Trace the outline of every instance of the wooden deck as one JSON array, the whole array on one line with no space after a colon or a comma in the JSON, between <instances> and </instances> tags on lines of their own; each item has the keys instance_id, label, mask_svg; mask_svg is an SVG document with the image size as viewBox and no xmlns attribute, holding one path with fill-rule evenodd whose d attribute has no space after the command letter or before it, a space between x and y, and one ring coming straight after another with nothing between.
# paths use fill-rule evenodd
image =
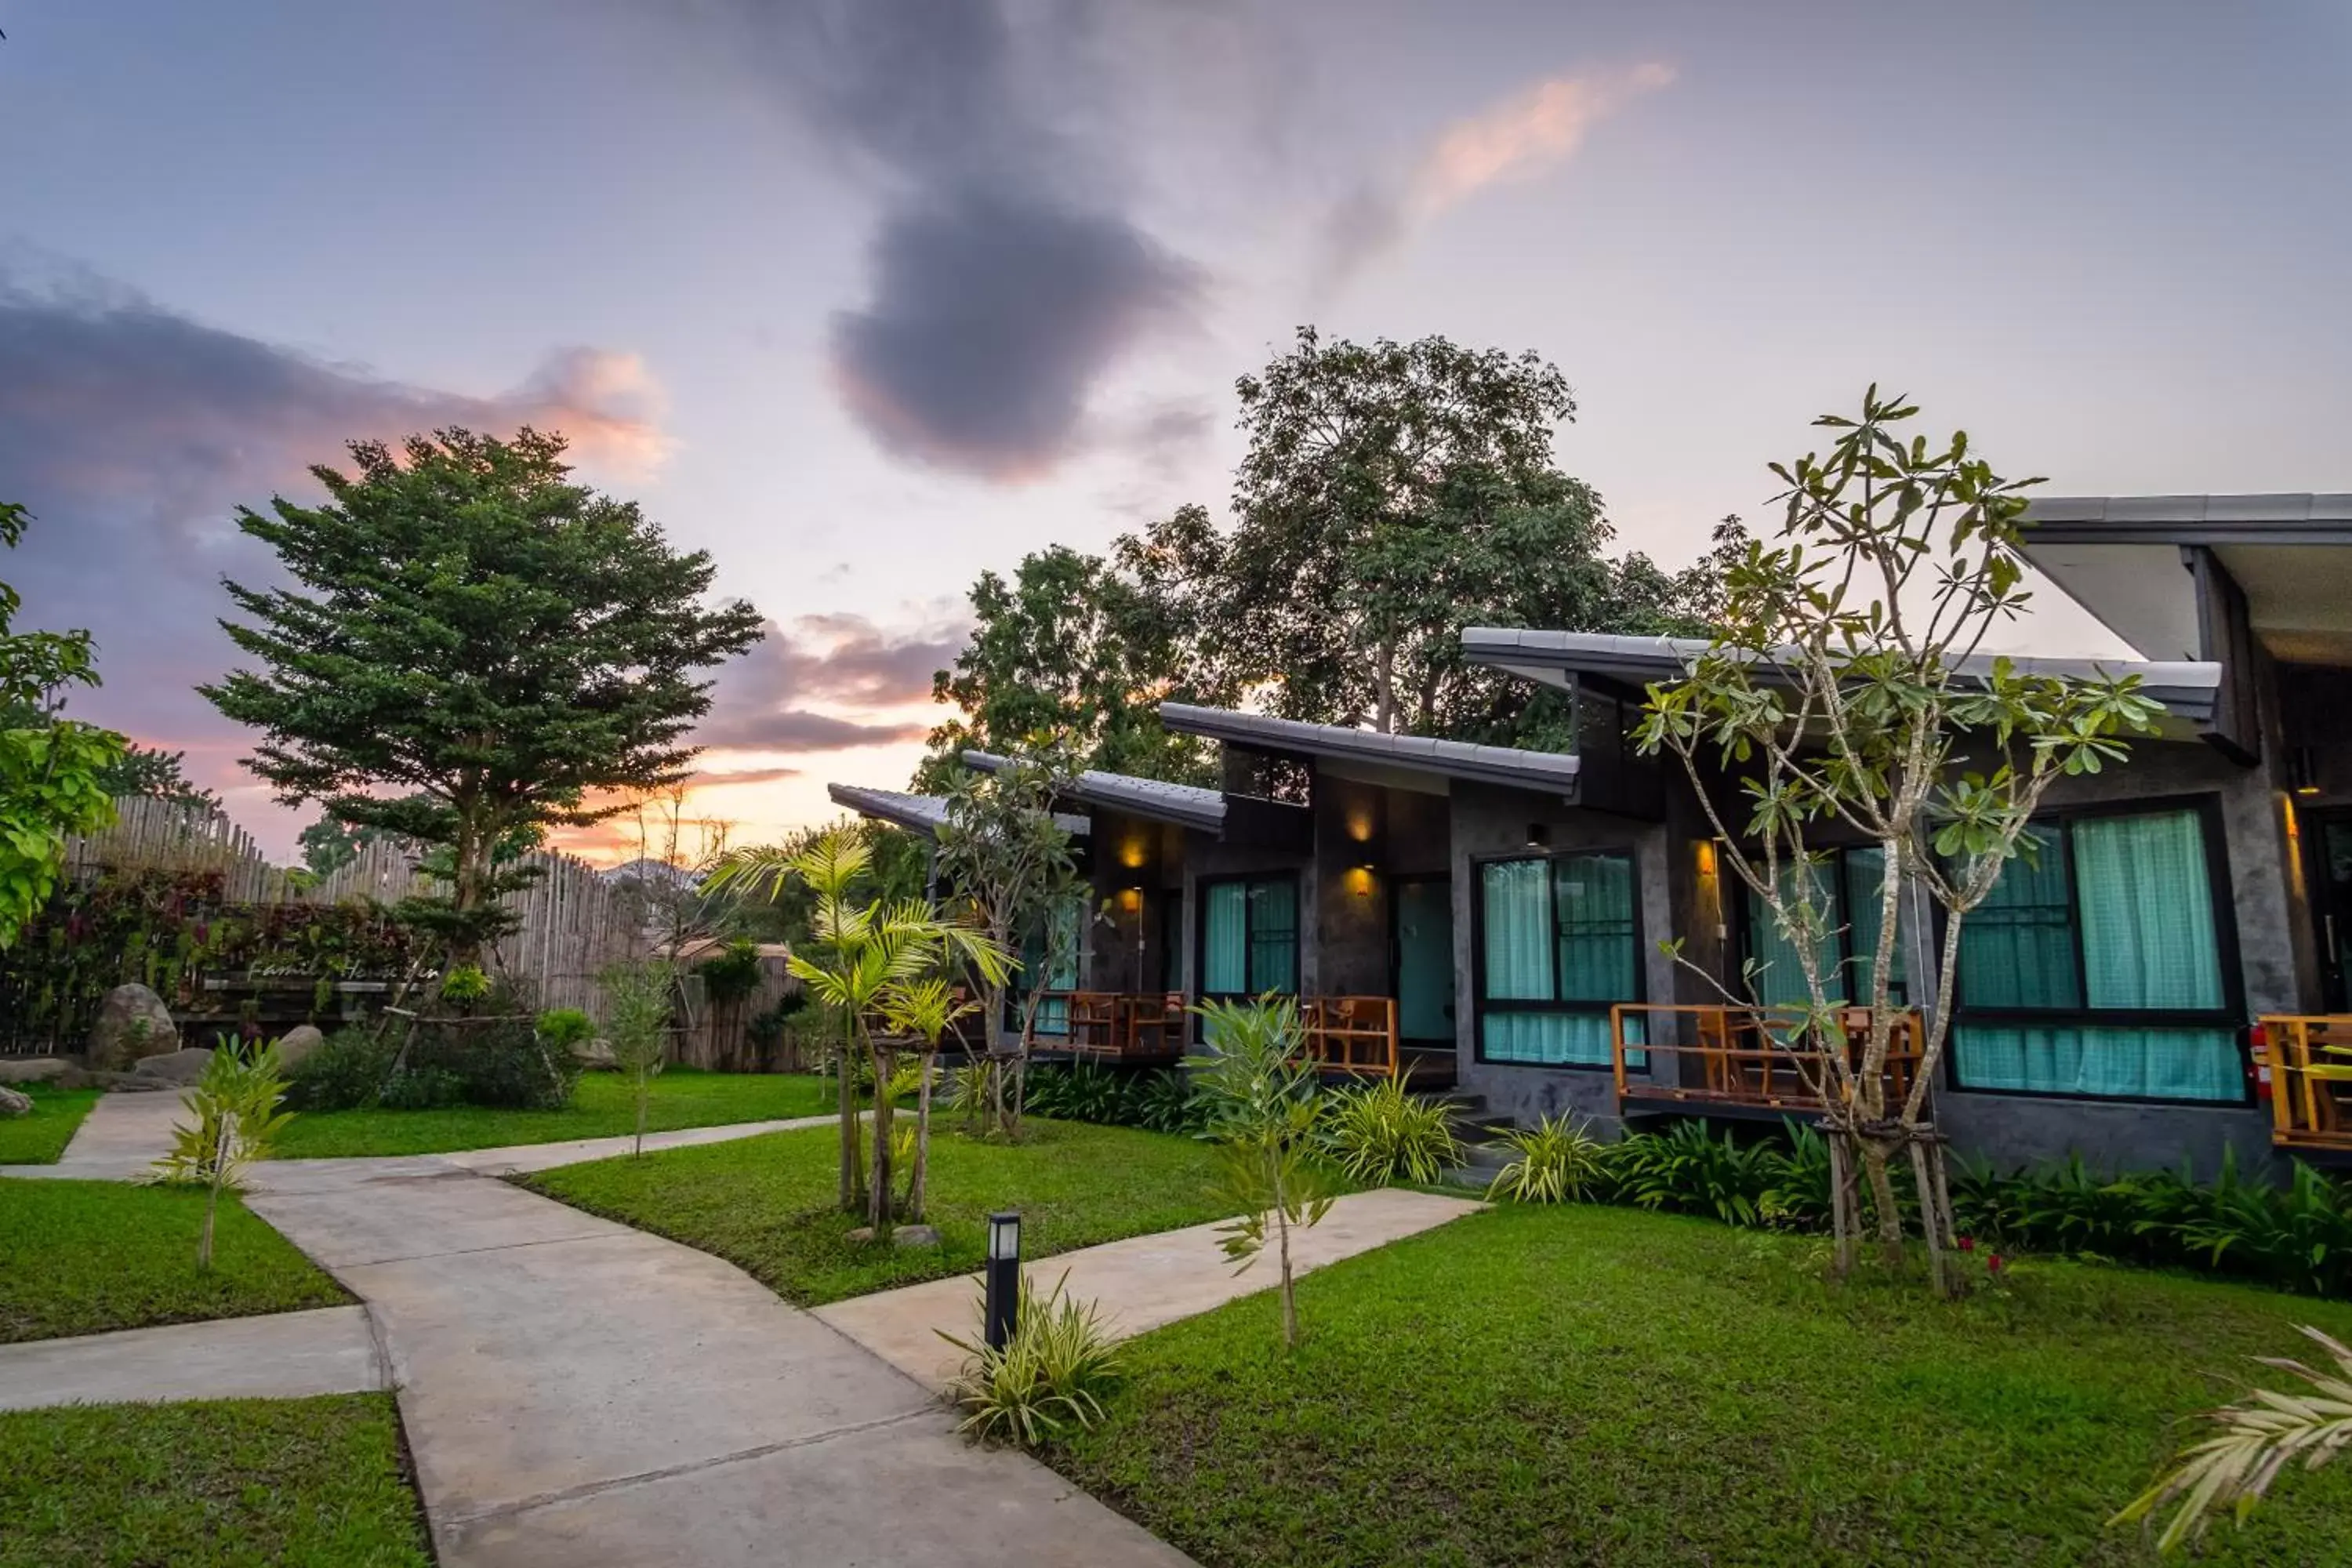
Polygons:
<instances>
[{"instance_id":1,"label":"wooden deck","mask_svg":"<svg viewBox=\"0 0 2352 1568\"><path fill-rule=\"evenodd\" d=\"M1072 990L1045 992L1031 1045L1038 1049L1062 1050L1110 1063L1167 1064L1181 1060L1188 1047L1191 1015L1181 993L1129 994ZM1392 1077L1400 1070L1399 1010L1395 999L1378 996L1310 996L1298 999L1306 1057L1321 1070Z\"/></svg>"},{"instance_id":2,"label":"wooden deck","mask_svg":"<svg viewBox=\"0 0 2352 1568\"><path fill-rule=\"evenodd\" d=\"M2273 1016L2258 1018L2258 1059L2268 1068L2274 1147L2352 1152L2352 1016Z\"/></svg>"},{"instance_id":3,"label":"wooden deck","mask_svg":"<svg viewBox=\"0 0 2352 1568\"><path fill-rule=\"evenodd\" d=\"M1812 1084L1822 1081L1827 1064L1819 1047L1797 1047L1789 1040L1801 1016L1792 1010L1709 1005L1621 1005L1612 1007L1612 1061L1617 1102L1724 1110L1801 1112L1825 1109ZM1884 1072L1888 1101L1896 1104L1911 1089L1922 1053L1924 1033L1918 1013L1899 1015ZM1842 1015L1853 1059L1858 1058L1870 1027L1868 1008L1848 1008Z\"/></svg>"}]
</instances>

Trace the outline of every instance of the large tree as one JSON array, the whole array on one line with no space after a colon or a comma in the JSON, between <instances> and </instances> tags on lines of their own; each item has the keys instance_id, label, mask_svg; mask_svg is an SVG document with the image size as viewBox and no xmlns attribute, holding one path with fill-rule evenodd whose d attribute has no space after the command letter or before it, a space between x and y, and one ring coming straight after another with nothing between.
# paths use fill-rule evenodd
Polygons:
<instances>
[{"instance_id":1,"label":"large tree","mask_svg":"<svg viewBox=\"0 0 2352 1568\"><path fill-rule=\"evenodd\" d=\"M102 728L63 718L57 710L66 689L98 685L93 647L88 631L20 632L13 627L23 599L11 585L0 582L0 949L10 945L56 887L68 836L95 830L113 819L104 775L123 755L123 738ZM0 545L14 549L32 519L20 504L0 502Z\"/></svg>"},{"instance_id":2,"label":"large tree","mask_svg":"<svg viewBox=\"0 0 2352 1568\"><path fill-rule=\"evenodd\" d=\"M453 963L471 963L507 923L497 900L528 875L497 852L517 834L593 823L626 807L596 797L641 795L678 782L695 752L684 737L710 704L704 670L757 641L761 617L748 604L705 605L715 570L707 552L677 552L637 507L572 482L562 437L525 428L509 442L453 427L402 443L352 442L355 474L313 467L328 500L312 508L274 497L269 515L240 508L238 528L276 550L291 582L281 588L226 584L245 620L222 623L234 642L257 663L201 690L226 714L265 733L248 764L289 805L317 800L339 821L435 846L447 896L436 902Z\"/></svg>"},{"instance_id":3,"label":"large tree","mask_svg":"<svg viewBox=\"0 0 2352 1568\"><path fill-rule=\"evenodd\" d=\"M1712 569L1667 574L1639 554L1613 559L1603 552L1613 537L1595 491L1553 467L1554 429L1575 411L1561 373L1534 353L1465 349L1442 337L1361 345L1300 328L1292 350L1237 384L1247 450L1234 478L1232 528L1220 531L1199 508L1188 508L1120 546L1119 555L1169 620L1198 628L1204 684L1255 693L1279 716L1507 742L1542 741L1560 718L1515 683L1461 663L1457 635L1465 624L1528 625L1601 631L1697 633L1706 625Z\"/></svg>"},{"instance_id":4,"label":"large tree","mask_svg":"<svg viewBox=\"0 0 2352 1568\"><path fill-rule=\"evenodd\" d=\"M962 716L934 729L914 787L940 793L953 787L961 752L969 746L1006 753L1042 742L1071 759L1076 766L1202 783L1213 772L1208 749L1162 729L1155 711L1161 700L1219 701L1223 690L1204 681L1192 648L1197 625L1180 615L1149 556L1114 562L1056 545L1024 556L1009 581L992 570L984 572L969 595L976 621L972 640L934 680L934 699L959 706Z\"/></svg>"}]
</instances>

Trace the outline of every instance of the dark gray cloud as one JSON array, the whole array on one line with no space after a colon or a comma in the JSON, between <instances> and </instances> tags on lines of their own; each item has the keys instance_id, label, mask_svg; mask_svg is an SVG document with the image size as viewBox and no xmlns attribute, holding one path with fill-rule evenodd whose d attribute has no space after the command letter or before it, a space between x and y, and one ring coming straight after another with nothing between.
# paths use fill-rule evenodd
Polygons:
<instances>
[{"instance_id":1,"label":"dark gray cloud","mask_svg":"<svg viewBox=\"0 0 2352 1568\"><path fill-rule=\"evenodd\" d=\"M1199 289L1197 269L1159 245L1140 226L1107 155L1105 51L1092 47L1093 7L1017 6L1009 0L709 0L698 10L733 24L724 31L783 84L796 106L850 161L877 170L894 193L872 245L868 300L835 316L831 344L835 373L848 407L887 449L999 481L1041 474L1080 444L1094 387L1153 326L1181 314Z\"/></svg>"},{"instance_id":2,"label":"dark gray cloud","mask_svg":"<svg viewBox=\"0 0 2352 1568\"><path fill-rule=\"evenodd\" d=\"M25 594L24 625L92 630L107 685L73 701L76 713L191 753L191 765L215 785L250 783L234 764L247 734L216 714L192 689L229 667L235 652L215 623L229 608L218 579L268 580L275 559L232 526L236 504L264 505L273 492L313 493L306 465L343 459L342 443L456 424L504 433L525 422L571 434L583 458L624 470L658 458L663 440L646 408L650 394L634 361L578 349L557 355L520 389L486 399L403 384L193 321L130 292L87 282L36 285L0 273L0 498L25 503L36 518L24 544L0 569Z\"/></svg>"}]
</instances>

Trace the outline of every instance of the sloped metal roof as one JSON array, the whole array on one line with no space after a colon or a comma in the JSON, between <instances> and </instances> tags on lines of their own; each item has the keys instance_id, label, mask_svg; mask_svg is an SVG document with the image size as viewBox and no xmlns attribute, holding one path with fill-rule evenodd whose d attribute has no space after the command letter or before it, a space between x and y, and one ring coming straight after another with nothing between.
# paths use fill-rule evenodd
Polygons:
<instances>
[{"instance_id":1,"label":"sloped metal roof","mask_svg":"<svg viewBox=\"0 0 2352 1568\"><path fill-rule=\"evenodd\" d=\"M827 784L828 794L835 803L859 815L934 837L948 820L948 797L837 784ZM1055 823L1073 837L1087 837L1090 826L1086 817L1056 813Z\"/></svg>"},{"instance_id":2,"label":"sloped metal roof","mask_svg":"<svg viewBox=\"0 0 2352 1568\"><path fill-rule=\"evenodd\" d=\"M1094 770L1087 770L1066 782L1062 793L1069 800L1131 814L1150 820L1166 821L1211 833L1222 831L1225 816L1225 802L1222 791ZM970 749L961 754L965 764L993 774L1010 765L1008 757Z\"/></svg>"},{"instance_id":3,"label":"sloped metal roof","mask_svg":"<svg viewBox=\"0 0 2352 1568\"><path fill-rule=\"evenodd\" d=\"M2037 543L2175 543L2179 544L2352 543L2352 493L2299 493L2038 498L2031 501L2020 522L2029 556Z\"/></svg>"},{"instance_id":4,"label":"sloped metal roof","mask_svg":"<svg viewBox=\"0 0 2352 1568\"><path fill-rule=\"evenodd\" d=\"M1638 685L1680 678L1710 645L1704 639L1568 632L1528 628L1465 628L1461 635L1465 660L1553 683L1563 674L1592 674ZM2010 663L2023 674L2076 679L2138 675L2144 693L2183 720L2202 723L2212 717L2221 675L2219 663L2010 656ZM1997 656L1981 653L1961 663L1962 674L1989 673Z\"/></svg>"},{"instance_id":5,"label":"sloped metal roof","mask_svg":"<svg viewBox=\"0 0 2352 1568\"><path fill-rule=\"evenodd\" d=\"M1462 742L1388 733L1176 703L1162 703L1159 710L1162 724L1173 731L1263 749L1340 759L1572 796L1580 770L1578 757Z\"/></svg>"}]
</instances>

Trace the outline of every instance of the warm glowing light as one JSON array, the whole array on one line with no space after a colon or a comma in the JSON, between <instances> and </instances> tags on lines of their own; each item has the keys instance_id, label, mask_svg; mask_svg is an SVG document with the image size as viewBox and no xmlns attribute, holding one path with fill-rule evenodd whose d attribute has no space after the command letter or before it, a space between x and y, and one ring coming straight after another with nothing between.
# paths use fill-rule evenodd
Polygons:
<instances>
[{"instance_id":1,"label":"warm glowing light","mask_svg":"<svg viewBox=\"0 0 2352 1568\"><path fill-rule=\"evenodd\" d=\"M1133 913L1140 909L1142 902L1141 889L1134 887L1120 889L1118 895L1118 906L1123 911Z\"/></svg>"},{"instance_id":2,"label":"warm glowing light","mask_svg":"<svg viewBox=\"0 0 2352 1568\"><path fill-rule=\"evenodd\" d=\"M1349 811L1345 822L1346 830L1350 839L1359 844L1369 843L1372 837L1374 826L1369 809L1360 807Z\"/></svg>"},{"instance_id":3,"label":"warm glowing light","mask_svg":"<svg viewBox=\"0 0 2352 1568\"><path fill-rule=\"evenodd\" d=\"M1359 897L1369 896L1374 889L1375 878L1372 868L1367 866L1360 866L1349 868L1346 877L1346 884L1349 892Z\"/></svg>"},{"instance_id":4,"label":"warm glowing light","mask_svg":"<svg viewBox=\"0 0 2352 1568\"><path fill-rule=\"evenodd\" d=\"M1146 864L1149 857L1148 846L1140 837L1130 837L1122 842L1119 854L1120 864L1128 869L1139 869Z\"/></svg>"},{"instance_id":5,"label":"warm glowing light","mask_svg":"<svg viewBox=\"0 0 2352 1568\"><path fill-rule=\"evenodd\" d=\"M1703 878L1712 879L1717 873L1717 861L1716 847L1712 840L1701 840L1696 846L1696 856L1698 873Z\"/></svg>"}]
</instances>

